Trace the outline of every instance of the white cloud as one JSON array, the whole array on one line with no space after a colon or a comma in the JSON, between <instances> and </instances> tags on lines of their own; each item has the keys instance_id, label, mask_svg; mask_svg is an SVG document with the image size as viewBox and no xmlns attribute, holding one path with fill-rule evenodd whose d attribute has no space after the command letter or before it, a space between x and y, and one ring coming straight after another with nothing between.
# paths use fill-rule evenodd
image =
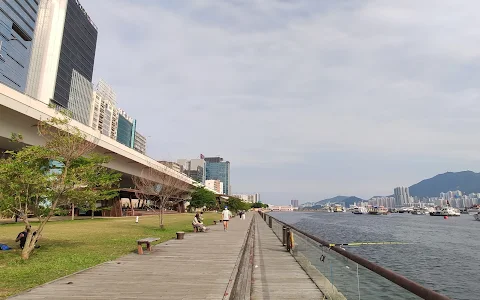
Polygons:
<instances>
[{"instance_id":1,"label":"white cloud","mask_svg":"<svg viewBox=\"0 0 480 300\"><path fill-rule=\"evenodd\" d=\"M120 105L137 119L141 131L150 137L149 154L154 157L171 159L199 154L221 154L235 165L249 168L254 172L257 164L273 168L292 163L290 174L295 173L295 163L302 163L311 155L329 149L332 159L339 150L362 153L385 154L400 158L431 155L443 169L455 168L452 158L478 166L477 116L479 109L479 80L478 47L480 19L475 15L480 5L475 1L463 1L452 6L452 1L336 1L328 4L324 1L185 1L172 3L159 1L81 0L99 27L99 37L95 75L112 83L118 92ZM385 174L372 175L371 181L385 189L394 181L406 181L407 173L397 174L393 171L387 181ZM292 190L316 191L315 186L301 177L290 181ZM258 190L257 182L245 178L239 183L244 189ZM353 177L338 186L329 185L332 193L341 186L356 184ZM416 170L424 177L434 176L429 168ZM412 162L409 168L419 168L418 164ZM327 172L337 173L333 165Z\"/></svg>"}]
</instances>

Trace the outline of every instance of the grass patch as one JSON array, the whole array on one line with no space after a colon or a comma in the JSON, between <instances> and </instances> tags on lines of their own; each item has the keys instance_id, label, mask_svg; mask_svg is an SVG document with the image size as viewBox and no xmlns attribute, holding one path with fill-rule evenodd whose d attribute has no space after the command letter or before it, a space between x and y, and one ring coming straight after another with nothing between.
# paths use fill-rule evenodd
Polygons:
<instances>
[{"instance_id":1,"label":"grass patch","mask_svg":"<svg viewBox=\"0 0 480 300\"><path fill-rule=\"evenodd\" d=\"M136 251L136 239L148 237L159 237L162 242L176 237L175 233L179 231L192 232L191 222L194 214L173 214L164 216L165 229L159 229L159 216L146 216L140 217L140 222L136 225L134 217L50 222L47 225L38 244L42 247L35 250L28 261L23 261L20 257L21 249L14 241L18 233L24 229L23 223L0 225L0 242L8 245L14 250L0 251L0 299L2 299L25 290L73 273ZM219 214L213 213L204 213L205 225L213 224L213 220L219 219Z\"/></svg>"}]
</instances>

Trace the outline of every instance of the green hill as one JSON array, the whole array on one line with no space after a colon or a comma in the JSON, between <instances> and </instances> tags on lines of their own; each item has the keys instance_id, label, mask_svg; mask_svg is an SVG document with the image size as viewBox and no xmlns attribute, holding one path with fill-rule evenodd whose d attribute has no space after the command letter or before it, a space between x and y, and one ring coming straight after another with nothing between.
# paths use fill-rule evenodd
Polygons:
<instances>
[{"instance_id":1,"label":"green hill","mask_svg":"<svg viewBox=\"0 0 480 300\"><path fill-rule=\"evenodd\" d=\"M480 173L476 173L471 171L464 171L460 172L449 172L437 175L431 178L423 180L420 182L409 187L410 196L427 197L437 197L442 192L458 190L468 194L471 193L480 193Z\"/></svg>"}]
</instances>

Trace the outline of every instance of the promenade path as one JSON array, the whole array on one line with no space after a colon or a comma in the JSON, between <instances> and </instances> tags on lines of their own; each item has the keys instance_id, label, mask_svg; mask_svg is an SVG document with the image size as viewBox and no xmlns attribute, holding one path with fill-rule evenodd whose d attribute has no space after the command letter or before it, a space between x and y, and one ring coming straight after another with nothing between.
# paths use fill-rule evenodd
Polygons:
<instances>
[{"instance_id":1,"label":"promenade path","mask_svg":"<svg viewBox=\"0 0 480 300\"><path fill-rule=\"evenodd\" d=\"M210 225L210 232L185 234L185 240L171 240L153 247L152 253L143 255L129 254L117 260L105 263L41 286L10 298L17 300L26 299L30 300L41 299L168 299L172 300L181 299L209 300L222 299L225 292L236 263L252 217L255 213L248 213L245 221L237 217L230 221L228 233L223 231L223 225Z\"/></svg>"},{"instance_id":2,"label":"promenade path","mask_svg":"<svg viewBox=\"0 0 480 300\"><path fill-rule=\"evenodd\" d=\"M255 223L256 224L254 262L255 266L253 273L253 278L251 300L297 299L324 299L323 294L301 267L292 255L286 251L282 244L260 215L256 213L254 217L256 218Z\"/></svg>"}]
</instances>

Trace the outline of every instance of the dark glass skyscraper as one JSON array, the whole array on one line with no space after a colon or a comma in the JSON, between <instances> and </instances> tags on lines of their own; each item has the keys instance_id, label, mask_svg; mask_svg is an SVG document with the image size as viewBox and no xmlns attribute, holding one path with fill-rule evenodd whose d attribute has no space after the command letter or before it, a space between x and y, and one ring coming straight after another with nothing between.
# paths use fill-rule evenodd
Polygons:
<instances>
[{"instance_id":1,"label":"dark glass skyscraper","mask_svg":"<svg viewBox=\"0 0 480 300\"><path fill-rule=\"evenodd\" d=\"M0 82L18 91L25 92L30 61L32 42L34 35L35 23L37 19L38 7L37 1L33 0L16 0L14 1L0 1Z\"/></svg>"},{"instance_id":2,"label":"dark glass skyscraper","mask_svg":"<svg viewBox=\"0 0 480 300\"><path fill-rule=\"evenodd\" d=\"M217 157L211 157L205 158L206 164L206 180L220 180L223 184L223 194L228 195L230 194L230 161L223 161L223 158Z\"/></svg>"},{"instance_id":3,"label":"dark glass skyscraper","mask_svg":"<svg viewBox=\"0 0 480 300\"><path fill-rule=\"evenodd\" d=\"M69 96L73 70L75 70L89 81L92 81L96 47L98 33L97 28L77 0L68 0L59 62L53 101L64 108L68 108Z\"/></svg>"},{"instance_id":4,"label":"dark glass skyscraper","mask_svg":"<svg viewBox=\"0 0 480 300\"><path fill-rule=\"evenodd\" d=\"M89 103L83 103L89 97L77 95L78 91L88 90L85 83L92 80L97 38L98 32L97 28L81 5L78 0L43 0L39 2L38 17L36 24L32 50L30 69L28 74L26 94L47 104L52 103L65 108L85 109L89 107ZM72 106L68 103L72 101L71 92L76 92L74 101L79 102ZM75 115L85 115L85 112L78 111ZM79 86L72 89L72 85L78 84Z\"/></svg>"}]
</instances>

